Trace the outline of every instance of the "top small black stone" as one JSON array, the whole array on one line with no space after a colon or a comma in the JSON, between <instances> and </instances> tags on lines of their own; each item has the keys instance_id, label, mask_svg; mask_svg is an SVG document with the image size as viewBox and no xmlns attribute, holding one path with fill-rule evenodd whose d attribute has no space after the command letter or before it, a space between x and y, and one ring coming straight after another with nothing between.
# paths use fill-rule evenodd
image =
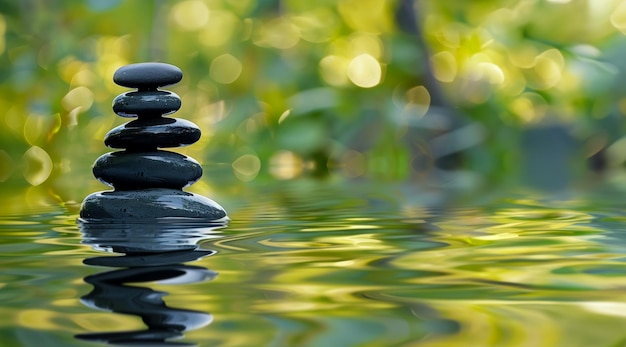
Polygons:
<instances>
[{"instance_id":1,"label":"top small black stone","mask_svg":"<svg viewBox=\"0 0 626 347\"><path fill-rule=\"evenodd\" d=\"M153 62L148 63L140 63L128 65L120 68L114 73L113 79L115 83L121 86L132 88L137 88L140 90L155 90L160 87L171 85L180 82L184 73L177 67L169 64Z\"/></svg>"}]
</instances>

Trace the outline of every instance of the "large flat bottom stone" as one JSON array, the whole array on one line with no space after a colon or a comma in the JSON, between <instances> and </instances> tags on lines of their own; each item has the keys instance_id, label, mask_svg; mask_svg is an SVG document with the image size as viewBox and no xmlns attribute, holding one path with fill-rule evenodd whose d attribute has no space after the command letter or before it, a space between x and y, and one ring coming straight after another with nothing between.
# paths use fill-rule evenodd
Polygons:
<instances>
[{"instance_id":1,"label":"large flat bottom stone","mask_svg":"<svg viewBox=\"0 0 626 347\"><path fill-rule=\"evenodd\" d=\"M228 218L225 210L215 201L200 195L175 189L155 188L151 189L122 191L110 191L98 192L88 195L83 202L80 213L80 218L87 221L92 220L130 220L137 221L170 218L191 218L214 222L227 222Z\"/></svg>"}]
</instances>

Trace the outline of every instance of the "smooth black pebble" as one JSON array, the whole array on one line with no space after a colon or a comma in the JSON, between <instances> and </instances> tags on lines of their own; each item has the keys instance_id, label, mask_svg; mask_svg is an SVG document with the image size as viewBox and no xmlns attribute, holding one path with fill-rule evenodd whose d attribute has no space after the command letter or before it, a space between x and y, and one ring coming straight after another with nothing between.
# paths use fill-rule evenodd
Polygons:
<instances>
[{"instance_id":1,"label":"smooth black pebble","mask_svg":"<svg viewBox=\"0 0 626 347\"><path fill-rule=\"evenodd\" d=\"M183 73L178 67L169 64L153 62L147 63L139 63L127 65L120 68L114 73L113 80L118 85L130 88L137 88L140 90L155 90L160 87L171 85L177 83L182 79Z\"/></svg>"},{"instance_id":2,"label":"smooth black pebble","mask_svg":"<svg viewBox=\"0 0 626 347\"><path fill-rule=\"evenodd\" d=\"M226 211L214 201L203 196L175 189L156 188L152 189L125 191L114 191L96 192L86 197L83 203L80 216L86 219L110 219L114 220L123 219L139 220L144 219L151 220L165 217L180 218L199 218L215 222L227 220Z\"/></svg>"},{"instance_id":3,"label":"smooth black pebble","mask_svg":"<svg viewBox=\"0 0 626 347\"><path fill-rule=\"evenodd\" d=\"M114 112L121 117L153 117L171 114L179 110L182 104L179 96L173 92L160 90L150 90L148 91L136 91L124 93L119 95L114 99L112 107Z\"/></svg>"},{"instance_id":4,"label":"smooth black pebble","mask_svg":"<svg viewBox=\"0 0 626 347\"><path fill-rule=\"evenodd\" d=\"M193 123L184 119L160 117L156 118L138 119L121 125L111 130L106 134L104 142L106 146L113 148L142 149L171 148L184 146L192 144L196 142L200 139L201 133L200 129Z\"/></svg>"},{"instance_id":5,"label":"smooth black pebble","mask_svg":"<svg viewBox=\"0 0 626 347\"><path fill-rule=\"evenodd\" d=\"M102 182L121 190L156 188L164 188L181 189L194 183L202 176L202 169L198 162L191 158L177 153L166 151L132 152L120 151L105 154L99 157L94 164L93 171L94 176Z\"/></svg>"}]
</instances>

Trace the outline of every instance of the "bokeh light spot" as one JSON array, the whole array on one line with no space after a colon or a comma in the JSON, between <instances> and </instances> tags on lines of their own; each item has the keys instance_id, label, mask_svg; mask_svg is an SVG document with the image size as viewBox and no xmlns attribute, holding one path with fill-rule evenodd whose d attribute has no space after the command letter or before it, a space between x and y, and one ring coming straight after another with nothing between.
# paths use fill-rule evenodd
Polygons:
<instances>
[{"instance_id":1,"label":"bokeh light spot","mask_svg":"<svg viewBox=\"0 0 626 347\"><path fill-rule=\"evenodd\" d=\"M302 15L293 17L293 22L298 28L303 40L316 43L319 43L328 41L335 37L339 29L338 20L335 13L326 8L319 8L303 13Z\"/></svg>"},{"instance_id":2,"label":"bokeh light spot","mask_svg":"<svg viewBox=\"0 0 626 347\"><path fill-rule=\"evenodd\" d=\"M176 25L181 29L187 31L192 31L197 30L206 25L209 20L209 10L205 3L199 0L189 0L178 3L172 7L171 16Z\"/></svg>"},{"instance_id":3,"label":"bokeh light spot","mask_svg":"<svg viewBox=\"0 0 626 347\"><path fill-rule=\"evenodd\" d=\"M435 54L431 57L431 64L433 69L433 73L436 79L442 82L453 82L457 74L457 63L455 58L453 54L448 51L443 51Z\"/></svg>"},{"instance_id":4,"label":"bokeh light spot","mask_svg":"<svg viewBox=\"0 0 626 347\"><path fill-rule=\"evenodd\" d=\"M240 19L236 15L229 11L223 10L211 10L208 22L203 27L198 36L201 43L207 46L215 47L227 44L232 38L233 34L241 23Z\"/></svg>"},{"instance_id":5,"label":"bokeh light spot","mask_svg":"<svg viewBox=\"0 0 626 347\"><path fill-rule=\"evenodd\" d=\"M297 26L293 23L291 19L287 17L280 17L267 23L261 23L256 26L253 38L253 43L258 46L263 47L272 47L280 49L288 49L293 47L300 41L300 32Z\"/></svg>"},{"instance_id":6,"label":"bokeh light spot","mask_svg":"<svg viewBox=\"0 0 626 347\"><path fill-rule=\"evenodd\" d=\"M508 51L508 57L512 64L517 67L526 69L531 68L535 65L537 56L540 54L537 49L532 43L526 42L522 42Z\"/></svg>"},{"instance_id":7,"label":"bokeh light spot","mask_svg":"<svg viewBox=\"0 0 626 347\"><path fill-rule=\"evenodd\" d=\"M555 86L562 78L562 72L564 65L564 58L560 51L556 49L550 49L538 55L535 64L534 69L538 78L534 81L538 83L535 88L542 89L548 89Z\"/></svg>"},{"instance_id":8,"label":"bokeh light spot","mask_svg":"<svg viewBox=\"0 0 626 347\"><path fill-rule=\"evenodd\" d=\"M75 74L72 78L70 85L73 86L89 86L93 85L96 80L97 82L97 76L91 71L89 69L83 68Z\"/></svg>"},{"instance_id":9,"label":"bokeh light spot","mask_svg":"<svg viewBox=\"0 0 626 347\"><path fill-rule=\"evenodd\" d=\"M405 106L403 114L406 116L414 118L420 118L424 116L428 111L430 106L431 101L431 97L426 87L422 86L417 86L408 90L406 93L407 104Z\"/></svg>"},{"instance_id":10,"label":"bokeh light spot","mask_svg":"<svg viewBox=\"0 0 626 347\"><path fill-rule=\"evenodd\" d=\"M242 72L242 65L240 61L235 57L229 54L224 54L214 58L210 66L209 74L213 80L219 83L224 84L228 84L232 83L238 79Z\"/></svg>"},{"instance_id":11,"label":"bokeh light spot","mask_svg":"<svg viewBox=\"0 0 626 347\"><path fill-rule=\"evenodd\" d=\"M490 83L496 85L504 83L505 78L504 74L502 70L498 65L492 63L486 62L478 63L476 67L479 74Z\"/></svg>"},{"instance_id":12,"label":"bokeh light spot","mask_svg":"<svg viewBox=\"0 0 626 347\"><path fill-rule=\"evenodd\" d=\"M94 100L94 96L91 90L84 86L80 86L71 90L62 98L61 103L65 110L70 111L79 108L83 111L85 111L91 107Z\"/></svg>"},{"instance_id":13,"label":"bokeh light spot","mask_svg":"<svg viewBox=\"0 0 626 347\"><path fill-rule=\"evenodd\" d=\"M362 54L352 59L348 66L347 73L348 78L356 85L363 88L369 88L374 87L381 82L382 72L381 66L375 58L368 54Z\"/></svg>"},{"instance_id":14,"label":"bokeh light spot","mask_svg":"<svg viewBox=\"0 0 626 347\"><path fill-rule=\"evenodd\" d=\"M84 67L84 63L78 60L71 56L69 56L62 59L58 64L58 72L61 77L65 82L70 83L76 74Z\"/></svg>"},{"instance_id":15,"label":"bokeh light spot","mask_svg":"<svg viewBox=\"0 0 626 347\"><path fill-rule=\"evenodd\" d=\"M272 155L269 162L270 163L269 170L270 174L277 179L286 180L295 178L301 175L304 167L302 158L296 154L290 151L279 151Z\"/></svg>"},{"instance_id":16,"label":"bokeh light spot","mask_svg":"<svg viewBox=\"0 0 626 347\"><path fill-rule=\"evenodd\" d=\"M611 14L610 19L611 24L617 29L626 35L626 2L622 1L620 3Z\"/></svg>"},{"instance_id":17,"label":"bokeh light spot","mask_svg":"<svg viewBox=\"0 0 626 347\"><path fill-rule=\"evenodd\" d=\"M260 170L261 166L261 162L259 158L255 155L251 154L244 154L238 158L232 163L232 167L235 175L240 181L248 182L254 179L258 174Z\"/></svg>"},{"instance_id":18,"label":"bokeh light spot","mask_svg":"<svg viewBox=\"0 0 626 347\"><path fill-rule=\"evenodd\" d=\"M509 109L524 123L535 123L543 119L547 109L546 101L540 94L529 92L521 95L510 103Z\"/></svg>"},{"instance_id":19,"label":"bokeh light spot","mask_svg":"<svg viewBox=\"0 0 626 347\"><path fill-rule=\"evenodd\" d=\"M43 149L37 146L33 146L27 150L23 156L24 164L23 175L28 183L34 186L40 185L48 179L52 171L53 163L48 153Z\"/></svg>"},{"instance_id":20,"label":"bokeh light spot","mask_svg":"<svg viewBox=\"0 0 626 347\"><path fill-rule=\"evenodd\" d=\"M438 27L436 33L437 40L444 46L450 48L455 49L461 47L462 37L466 35L469 28L460 23L446 23L440 22L441 28ZM435 17L433 20L438 21L439 19Z\"/></svg>"},{"instance_id":21,"label":"bokeh light spot","mask_svg":"<svg viewBox=\"0 0 626 347\"><path fill-rule=\"evenodd\" d=\"M345 86L348 82L347 73L350 60L341 56L335 55L329 55L320 60L319 64L320 72L322 79L327 83L334 86Z\"/></svg>"},{"instance_id":22,"label":"bokeh light spot","mask_svg":"<svg viewBox=\"0 0 626 347\"><path fill-rule=\"evenodd\" d=\"M61 125L61 119L59 114L49 115L44 115L32 114L27 117L24 125L24 129L23 133L24 137L29 144L34 145L38 144L48 138L59 130Z\"/></svg>"}]
</instances>

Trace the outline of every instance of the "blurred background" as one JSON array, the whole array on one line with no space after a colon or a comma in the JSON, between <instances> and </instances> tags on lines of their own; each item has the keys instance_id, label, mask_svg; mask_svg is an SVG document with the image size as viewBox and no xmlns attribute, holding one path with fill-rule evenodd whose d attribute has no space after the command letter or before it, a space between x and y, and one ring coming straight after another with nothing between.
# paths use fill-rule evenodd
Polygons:
<instances>
[{"instance_id":1,"label":"blurred background","mask_svg":"<svg viewBox=\"0 0 626 347\"><path fill-rule=\"evenodd\" d=\"M91 176L91 165L99 155L111 150L102 145L105 133L128 120L115 116L110 105L115 96L129 90L112 84L113 71L126 64L157 60L179 66L185 74L180 84L166 88L182 96L183 106L174 116L191 120L204 131L200 142L175 150L199 160L205 171L204 178L189 189L205 193L231 186L299 179L395 181L445 186L478 187L522 184L543 189L559 189L608 180L620 187L626 185L622 168L626 158L626 2L619 0L492 0L470 1L444 0L282 0L84 1L2 0L0 6L0 186L3 197L36 190L61 201L80 202L87 192L107 189Z\"/></svg>"}]
</instances>

